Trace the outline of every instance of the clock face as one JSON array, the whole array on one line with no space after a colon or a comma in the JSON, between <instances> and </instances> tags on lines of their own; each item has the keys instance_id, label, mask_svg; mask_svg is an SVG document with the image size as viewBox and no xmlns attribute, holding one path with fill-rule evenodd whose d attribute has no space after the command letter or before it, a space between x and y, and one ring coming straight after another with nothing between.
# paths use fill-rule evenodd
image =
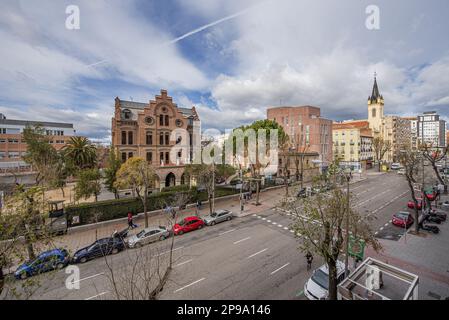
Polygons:
<instances>
[{"instance_id":1,"label":"clock face","mask_svg":"<svg viewBox=\"0 0 449 320\"><path fill-rule=\"evenodd\" d=\"M154 122L154 118L150 116L147 116L145 119L145 123L150 124L148 125L152 125Z\"/></svg>"},{"instance_id":2,"label":"clock face","mask_svg":"<svg viewBox=\"0 0 449 320\"><path fill-rule=\"evenodd\" d=\"M176 122L176 126L181 127L183 124L183 122L179 119L177 119Z\"/></svg>"}]
</instances>

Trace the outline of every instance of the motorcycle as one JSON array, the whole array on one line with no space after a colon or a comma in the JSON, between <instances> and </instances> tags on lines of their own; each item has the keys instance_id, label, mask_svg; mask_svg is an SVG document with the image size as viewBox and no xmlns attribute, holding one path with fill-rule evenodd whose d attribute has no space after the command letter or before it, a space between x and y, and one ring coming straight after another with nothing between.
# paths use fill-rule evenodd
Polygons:
<instances>
[{"instance_id":1,"label":"motorcycle","mask_svg":"<svg viewBox=\"0 0 449 320\"><path fill-rule=\"evenodd\" d=\"M440 218L442 221L446 221L447 215L446 213L433 209L431 210L430 210L429 214L432 216Z\"/></svg>"},{"instance_id":2,"label":"motorcycle","mask_svg":"<svg viewBox=\"0 0 449 320\"><path fill-rule=\"evenodd\" d=\"M427 221L433 223L441 224L442 220L443 221L440 217L429 214L426 214L424 218L424 221Z\"/></svg>"},{"instance_id":3,"label":"motorcycle","mask_svg":"<svg viewBox=\"0 0 449 320\"><path fill-rule=\"evenodd\" d=\"M439 229L437 226L429 225L428 225L421 223L420 225L420 229L436 234L438 234L440 230Z\"/></svg>"}]
</instances>

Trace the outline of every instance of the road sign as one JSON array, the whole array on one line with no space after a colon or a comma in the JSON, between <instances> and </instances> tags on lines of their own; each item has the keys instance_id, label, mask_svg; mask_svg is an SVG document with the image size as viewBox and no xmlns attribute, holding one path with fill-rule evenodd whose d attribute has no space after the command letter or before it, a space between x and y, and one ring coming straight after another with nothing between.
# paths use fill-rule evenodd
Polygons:
<instances>
[{"instance_id":1,"label":"road sign","mask_svg":"<svg viewBox=\"0 0 449 320\"><path fill-rule=\"evenodd\" d=\"M363 260L364 254L365 245L366 245L364 240L358 239L356 239L352 236L350 236L349 239L349 249L348 251L350 256Z\"/></svg>"}]
</instances>

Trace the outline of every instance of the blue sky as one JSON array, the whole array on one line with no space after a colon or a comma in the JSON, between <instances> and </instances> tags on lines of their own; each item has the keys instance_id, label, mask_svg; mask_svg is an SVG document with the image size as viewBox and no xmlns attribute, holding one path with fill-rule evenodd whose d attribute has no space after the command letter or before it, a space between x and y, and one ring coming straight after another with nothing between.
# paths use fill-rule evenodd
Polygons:
<instances>
[{"instance_id":1,"label":"blue sky","mask_svg":"<svg viewBox=\"0 0 449 320\"><path fill-rule=\"evenodd\" d=\"M324 116L336 120L366 117L366 100L371 90L374 70L378 75L378 82L389 114L414 115L424 111L437 110L447 118L449 114L449 43L447 39L449 4L446 0L419 1L411 0L349 0L345 1L305 0L250 1L238 0L173 0L167 1L121 0L20 1L14 0L0 0L2 8L0 15L0 112L11 118L73 122L79 134L108 143L115 96L145 102L151 99L163 88L183 107L196 106L205 128L227 129L265 117L267 107L282 105L319 105ZM367 6L373 4L380 8L380 30L368 30L365 25ZM77 5L80 10L80 30L65 29L67 5ZM190 36L172 41L191 32Z\"/></svg>"}]
</instances>

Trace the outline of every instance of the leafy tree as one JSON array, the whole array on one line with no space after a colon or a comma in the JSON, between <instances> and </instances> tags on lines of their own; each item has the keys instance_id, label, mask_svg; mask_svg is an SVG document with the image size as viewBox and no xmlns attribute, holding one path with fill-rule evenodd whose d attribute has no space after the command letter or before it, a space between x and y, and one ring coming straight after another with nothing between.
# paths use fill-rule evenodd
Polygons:
<instances>
[{"instance_id":1,"label":"leafy tree","mask_svg":"<svg viewBox=\"0 0 449 320\"><path fill-rule=\"evenodd\" d=\"M145 227L148 227L147 204L148 192L154 185L156 174L152 166L144 159L140 157L132 157L127 160L120 168L117 172L115 186L118 189L123 189L130 188L134 190L139 198L142 202L144 210L145 223Z\"/></svg>"},{"instance_id":2,"label":"leafy tree","mask_svg":"<svg viewBox=\"0 0 449 320\"><path fill-rule=\"evenodd\" d=\"M114 193L115 199L119 199L119 194L117 189L115 185L116 179L116 175L122 164L117 152L113 147L111 147L109 153L107 164L107 168L105 170L105 183L107 190Z\"/></svg>"},{"instance_id":3,"label":"leafy tree","mask_svg":"<svg viewBox=\"0 0 449 320\"><path fill-rule=\"evenodd\" d=\"M92 196L96 197L95 198L95 202L97 202L97 198L101 191L101 175L99 169L86 169L79 171L78 178L75 188L75 200L79 201L78 200L82 198L87 199Z\"/></svg>"},{"instance_id":4,"label":"leafy tree","mask_svg":"<svg viewBox=\"0 0 449 320\"><path fill-rule=\"evenodd\" d=\"M50 145L48 136L45 135L45 131L39 124L33 127L27 126L23 132L23 138L27 145L27 151L23 158L26 163L30 164L37 173L35 180L37 185L46 184L50 184L55 178L55 172L54 167L57 166L58 160L57 151Z\"/></svg>"},{"instance_id":5,"label":"leafy tree","mask_svg":"<svg viewBox=\"0 0 449 320\"><path fill-rule=\"evenodd\" d=\"M326 263L329 269L329 294L328 299L333 300L337 300L337 261L345 247L344 235L348 231L343 229L347 222L352 235L356 239L362 240L371 245L377 251L380 247L371 230L367 223L370 218L359 214L355 209L354 197L344 190L344 188L336 184L338 171L335 164L332 164L327 176L322 176L316 179L315 183L320 185L325 181L334 181L334 187L328 194L320 193L315 196L284 203L284 206L292 213L294 221L292 227L301 243L300 248L301 252L309 252L314 253L322 257Z\"/></svg>"},{"instance_id":6,"label":"leafy tree","mask_svg":"<svg viewBox=\"0 0 449 320\"><path fill-rule=\"evenodd\" d=\"M217 165L216 166L216 178L218 179L220 178L226 180L232 176L236 173L236 169L232 166L227 164L219 164Z\"/></svg>"},{"instance_id":7,"label":"leafy tree","mask_svg":"<svg viewBox=\"0 0 449 320\"><path fill-rule=\"evenodd\" d=\"M373 150L375 157L375 158L378 163L378 167L379 173L381 170L381 162L387 152L391 151L392 147L391 141L386 141L381 137L375 137L373 141Z\"/></svg>"},{"instance_id":8,"label":"leafy tree","mask_svg":"<svg viewBox=\"0 0 449 320\"><path fill-rule=\"evenodd\" d=\"M256 139L256 151L258 148L258 141L259 129L266 129L266 148L267 152L269 149L270 133L270 129L278 129L278 147L279 149L286 145L288 140L288 136L280 125L276 122L272 120L264 119L266 120L259 120L254 122L250 125L244 126L239 127L233 130L241 129L244 132L249 129L253 129L255 131ZM260 161L259 154L260 153L256 152L256 159L255 163L250 164L250 170L252 179L256 181L256 205L260 205L259 199L261 174L261 170L271 164L264 164ZM244 156L247 157L249 150L248 137L244 137ZM234 157L237 154L236 149L237 141L235 137L232 137L233 152L232 153Z\"/></svg>"},{"instance_id":9,"label":"leafy tree","mask_svg":"<svg viewBox=\"0 0 449 320\"><path fill-rule=\"evenodd\" d=\"M212 213L213 209L214 192L215 188L214 173L214 167L217 167L213 165L201 164L190 164L185 166L185 170L186 174L190 177L195 177L198 185L205 188L208 194L210 213Z\"/></svg>"},{"instance_id":10,"label":"leafy tree","mask_svg":"<svg viewBox=\"0 0 449 320\"><path fill-rule=\"evenodd\" d=\"M97 161L97 156L96 147L88 139L84 137L75 136L71 137L64 148L64 153L67 158L71 159L76 168L80 169L95 168Z\"/></svg>"}]
</instances>

